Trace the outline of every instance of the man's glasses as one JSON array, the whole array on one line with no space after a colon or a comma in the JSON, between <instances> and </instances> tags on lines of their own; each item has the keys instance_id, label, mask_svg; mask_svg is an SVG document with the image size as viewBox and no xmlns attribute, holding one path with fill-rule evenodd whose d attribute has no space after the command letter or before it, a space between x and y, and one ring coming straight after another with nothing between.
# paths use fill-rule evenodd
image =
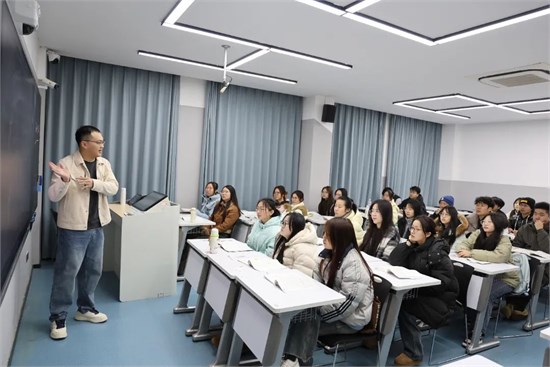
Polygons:
<instances>
[{"instance_id":1,"label":"man's glasses","mask_svg":"<svg viewBox=\"0 0 550 367\"><path fill-rule=\"evenodd\" d=\"M92 142L99 145L105 145L106 141L104 140L85 140L83 141Z\"/></svg>"}]
</instances>

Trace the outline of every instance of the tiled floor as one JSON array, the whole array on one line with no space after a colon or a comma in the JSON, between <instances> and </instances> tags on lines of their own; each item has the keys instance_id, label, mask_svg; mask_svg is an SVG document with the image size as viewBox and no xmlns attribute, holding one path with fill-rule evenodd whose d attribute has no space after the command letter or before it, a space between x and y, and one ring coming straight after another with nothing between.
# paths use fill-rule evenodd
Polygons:
<instances>
[{"instance_id":1,"label":"tiled floor","mask_svg":"<svg viewBox=\"0 0 550 367\"><path fill-rule=\"evenodd\" d=\"M47 263L38 269L34 269L27 299L11 360L11 365L18 366L60 365L69 366L162 366L169 365L192 366L206 366L213 362L216 350L208 341L195 343L184 334L191 322L192 314L173 314L172 309L178 301L178 295L155 299L122 303L116 300L118 281L113 273L105 273L96 292L96 306L110 317L107 323L98 325L76 321L68 319L68 338L61 341L54 341L49 338L48 306L52 277L52 265ZM485 351L482 355L504 366L542 366L543 351L549 343L539 337L539 332L535 331L534 336L502 340L500 347ZM436 362L465 352L460 343L463 338L463 328L459 319L438 331L434 353ZM346 361L338 366L364 366L376 364L376 352L360 348L348 351ZM518 332L522 322L503 321L499 327L503 333ZM331 357L318 350L314 356L314 364L331 362ZM388 363L393 365L393 358L401 352L401 344L396 340L391 349ZM424 341L425 356L423 365L428 365L428 355L432 336L425 336ZM540 303L539 318L542 314L544 306ZM178 286L178 293L181 287L181 282ZM190 304L195 304L192 297Z\"/></svg>"}]
</instances>

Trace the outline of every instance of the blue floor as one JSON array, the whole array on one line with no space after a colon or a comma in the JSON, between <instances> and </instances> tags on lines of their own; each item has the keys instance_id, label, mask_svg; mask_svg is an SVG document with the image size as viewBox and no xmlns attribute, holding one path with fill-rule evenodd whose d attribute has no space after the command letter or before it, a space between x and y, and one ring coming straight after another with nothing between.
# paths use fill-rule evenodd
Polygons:
<instances>
[{"instance_id":1,"label":"blue floor","mask_svg":"<svg viewBox=\"0 0 550 367\"><path fill-rule=\"evenodd\" d=\"M38 269L34 269L27 300L25 305L10 364L14 366L62 365L71 366L164 366L168 365L191 366L208 366L215 358L215 348L208 341L195 343L185 335L185 329L191 325L192 314L173 314L172 309L178 301L178 295L155 299L122 303L117 301L118 281L114 273L104 273L96 294L96 306L110 317L107 323L97 324L74 321L71 312L67 324L69 337L61 341L54 341L49 338L48 305L53 271L51 264L47 263ZM500 346L480 354L504 366L542 366L543 354L549 343L539 337L539 331L535 331L533 336L502 340ZM434 355L434 361L442 360L465 352L460 344L463 338L463 327L459 319L438 331ZM342 366L367 366L376 364L376 352L357 347L347 352L347 361L337 365ZM517 333L523 322L502 321L499 326L499 333ZM402 351L401 343L397 341L393 343L387 363L393 366L393 359ZM326 355L321 351L315 351L314 364L327 363L332 360L332 356ZM425 354L424 365L428 366L428 358L431 336L425 336L424 341ZM541 318L544 307L541 301L538 310ZM194 304L193 295L189 304ZM178 294L181 288L181 282L178 286Z\"/></svg>"}]
</instances>

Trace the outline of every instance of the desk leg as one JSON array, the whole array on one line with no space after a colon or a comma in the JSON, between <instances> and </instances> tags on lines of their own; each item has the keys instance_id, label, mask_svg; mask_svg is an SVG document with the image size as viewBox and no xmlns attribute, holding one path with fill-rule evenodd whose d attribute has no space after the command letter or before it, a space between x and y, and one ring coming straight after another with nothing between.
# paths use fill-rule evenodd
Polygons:
<instances>
[{"instance_id":1,"label":"desk leg","mask_svg":"<svg viewBox=\"0 0 550 367\"><path fill-rule=\"evenodd\" d=\"M230 366L238 366L240 361L241 356L243 347L243 342L241 338L235 333L233 331L233 336L227 360L227 365Z\"/></svg>"},{"instance_id":2,"label":"desk leg","mask_svg":"<svg viewBox=\"0 0 550 367\"><path fill-rule=\"evenodd\" d=\"M223 366L228 365L228 361L230 353L233 337L234 339L234 331L230 323L225 323L222 332L220 339L220 342L216 356L216 360L214 362L210 367L217 366ZM240 354L239 357L240 360Z\"/></svg>"},{"instance_id":3,"label":"desk leg","mask_svg":"<svg viewBox=\"0 0 550 367\"><path fill-rule=\"evenodd\" d=\"M173 312L174 314L195 312L195 306L188 306L189 294L190 294L191 286L188 282L184 279L180 296L178 303L176 307L174 307Z\"/></svg>"},{"instance_id":4,"label":"desk leg","mask_svg":"<svg viewBox=\"0 0 550 367\"><path fill-rule=\"evenodd\" d=\"M484 277L481 285L480 294L478 301L476 310L477 314L474 329L472 335L472 343L467 347L466 352L471 355L478 353L491 348L496 347L500 344L500 341L496 338L490 341L484 341L480 344L480 340L485 317L490 317L490 315L486 315L487 308L494 277L494 275L488 275Z\"/></svg>"},{"instance_id":5,"label":"desk leg","mask_svg":"<svg viewBox=\"0 0 550 367\"><path fill-rule=\"evenodd\" d=\"M202 316L201 315L197 332L192 337L194 342L206 340L211 339L213 335L215 335L211 332L222 329L218 326L213 328L210 327L212 313L213 311L212 307L206 301L203 308Z\"/></svg>"},{"instance_id":6,"label":"desk leg","mask_svg":"<svg viewBox=\"0 0 550 367\"><path fill-rule=\"evenodd\" d=\"M178 250L177 264L179 269L180 262L182 262L185 267L186 261L186 255L188 251L187 252L186 240L189 229L189 227L180 227ZM177 276L177 281L184 281L184 277L182 276Z\"/></svg>"},{"instance_id":7,"label":"desk leg","mask_svg":"<svg viewBox=\"0 0 550 367\"><path fill-rule=\"evenodd\" d=\"M539 301L540 290L542 287L542 280L544 273L544 269L547 264L541 264L537 267L537 271L535 273L535 278L533 282L533 289L530 291L534 294L529 305L529 315L531 319L531 323L529 323L529 317L523 326L523 330L528 331L534 330L550 324L550 320L549 319L537 321L538 322L533 321L537 314L537 308Z\"/></svg>"},{"instance_id":8,"label":"desk leg","mask_svg":"<svg viewBox=\"0 0 550 367\"><path fill-rule=\"evenodd\" d=\"M403 297L406 291L391 291L387 303L386 313L383 316L381 326L381 334L378 366L386 366L390 347L392 343L395 329Z\"/></svg>"},{"instance_id":9,"label":"desk leg","mask_svg":"<svg viewBox=\"0 0 550 367\"><path fill-rule=\"evenodd\" d=\"M190 336L194 334L198 331L199 324L201 315L202 315L205 303L204 297L202 295L198 295L197 301L197 305L194 313L193 316L192 324L190 328L186 330L186 336Z\"/></svg>"}]
</instances>

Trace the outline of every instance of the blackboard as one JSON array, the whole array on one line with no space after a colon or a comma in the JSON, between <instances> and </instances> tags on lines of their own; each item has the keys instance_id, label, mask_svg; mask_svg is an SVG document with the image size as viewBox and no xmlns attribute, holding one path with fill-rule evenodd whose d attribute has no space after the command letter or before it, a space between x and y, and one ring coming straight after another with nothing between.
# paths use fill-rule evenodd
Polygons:
<instances>
[{"instance_id":1,"label":"blackboard","mask_svg":"<svg viewBox=\"0 0 550 367\"><path fill-rule=\"evenodd\" d=\"M37 188L39 147L40 95L6 2L2 1L0 20L0 118L1 122L0 149L0 256L1 289L3 297L9 278L31 225L37 202Z\"/></svg>"}]
</instances>

